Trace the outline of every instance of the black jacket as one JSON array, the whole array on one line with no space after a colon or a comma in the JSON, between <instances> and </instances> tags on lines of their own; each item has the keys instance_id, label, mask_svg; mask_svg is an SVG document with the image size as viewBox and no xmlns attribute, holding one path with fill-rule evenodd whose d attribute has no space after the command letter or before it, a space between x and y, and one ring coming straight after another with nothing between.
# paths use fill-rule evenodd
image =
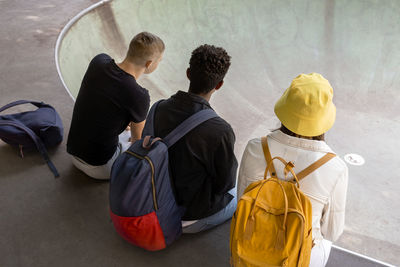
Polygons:
<instances>
[{"instance_id":1,"label":"black jacket","mask_svg":"<svg viewBox=\"0 0 400 267\"><path fill-rule=\"evenodd\" d=\"M209 120L198 126L172 146L169 150L170 173L178 204L184 206L186 210L182 220L196 220L210 216L221 210L231 201L232 196L227 192L234 187L236 180L237 162L234 152L235 135L230 125L223 118L218 117ZM155 136L163 138L186 119L198 111L211 108L210 104L203 98L194 94L180 91L168 99L159 103L155 113L154 128Z\"/></svg>"}]
</instances>

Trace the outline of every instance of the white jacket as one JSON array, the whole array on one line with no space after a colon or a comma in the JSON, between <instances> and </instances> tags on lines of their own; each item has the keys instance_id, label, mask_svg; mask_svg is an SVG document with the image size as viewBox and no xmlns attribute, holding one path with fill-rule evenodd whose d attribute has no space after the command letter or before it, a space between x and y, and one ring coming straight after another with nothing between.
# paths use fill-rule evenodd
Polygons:
<instances>
[{"instance_id":1,"label":"white jacket","mask_svg":"<svg viewBox=\"0 0 400 267\"><path fill-rule=\"evenodd\" d=\"M317 245L322 238L334 241L340 236L343 231L344 225L346 196L348 180L348 170L346 164L337 156L300 181L300 188L309 198L312 204L313 224L313 239ZM291 161L295 164L294 171L296 174L323 156L328 152L333 152L327 144L323 141L310 140L293 137L285 134L278 130L268 134L268 142L272 157L279 156L283 158L287 161ZM238 185L238 200L241 197L246 187L251 183L258 180L263 179L266 163L262 149L261 138L257 138L249 141L244 152L239 170ZM279 160L274 160L274 164L278 178L284 178L283 165Z\"/></svg>"}]
</instances>

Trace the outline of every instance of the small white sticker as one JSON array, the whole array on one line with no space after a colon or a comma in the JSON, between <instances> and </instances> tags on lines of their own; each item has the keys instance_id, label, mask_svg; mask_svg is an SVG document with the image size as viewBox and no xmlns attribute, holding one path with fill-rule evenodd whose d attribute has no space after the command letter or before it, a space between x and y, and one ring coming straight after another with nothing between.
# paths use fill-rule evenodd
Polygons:
<instances>
[{"instance_id":1,"label":"small white sticker","mask_svg":"<svg viewBox=\"0 0 400 267\"><path fill-rule=\"evenodd\" d=\"M364 158L361 156L357 154L347 154L344 156L344 160L348 163L352 165L359 166L363 165L365 162Z\"/></svg>"}]
</instances>

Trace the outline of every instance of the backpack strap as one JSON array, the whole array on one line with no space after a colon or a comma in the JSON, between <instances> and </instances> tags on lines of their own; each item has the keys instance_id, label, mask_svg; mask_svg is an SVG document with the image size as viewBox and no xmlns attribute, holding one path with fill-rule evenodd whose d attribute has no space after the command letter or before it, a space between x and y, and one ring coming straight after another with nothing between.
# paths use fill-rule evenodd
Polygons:
<instances>
[{"instance_id":1,"label":"backpack strap","mask_svg":"<svg viewBox=\"0 0 400 267\"><path fill-rule=\"evenodd\" d=\"M337 155L333 154L335 153L328 153L315 162L301 171L296 175L299 182L301 180L326 163ZM266 162L271 164L270 168L271 175L272 177L276 177L276 171L273 164L272 159L269 148L267 138L266 136L265 136L261 138L264 155ZM264 177L266 177L267 176L268 168L265 171ZM289 166L287 165L286 164L285 169ZM292 167L294 166L290 166L288 167Z\"/></svg>"},{"instance_id":2,"label":"backpack strap","mask_svg":"<svg viewBox=\"0 0 400 267\"><path fill-rule=\"evenodd\" d=\"M210 109L207 109L197 112L188 118L179 125L163 139L166 144L168 148L172 146L174 144L181 138L193 129L202 123L210 119L218 116L214 110Z\"/></svg>"},{"instance_id":3,"label":"backpack strap","mask_svg":"<svg viewBox=\"0 0 400 267\"><path fill-rule=\"evenodd\" d=\"M160 100L153 104L148 114L144 128L142 134L142 138L144 138L146 136L154 136L154 128L155 112L159 103L163 101L164 100Z\"/></svg>"},{"instance_id":4,"label":"backpack strap","mask_svg":"<svg viewBox=\"0 0 400 267\"><path fill-rule=\"evenodd\" d=\"M167 135L163 140L167 147L170 147L174 144L181 138L193 129L202 123L210 119L218 116L214 110L210 109L205 109L197 112L185 120ZM154 130L154 126L155 114L158 104L164 100L160 100L154 103L149 112L145 126L142 133L142 138L149 136L155 136Z\"/></svg>"},{"instance_id":5,"label":"backpack strap","mask_svg":"<svg viewBox=\"0 0 400 267\"><path fill-rule=\"evenodd\" d=\"M299 181L304 178L311 173L333 158L337 155L334 154L332 153L328 153L326 154L318 160L303 170L297 174L297 177Z\"/></svg>"},{"instance_id":6,"label":"backpack strap","mask_svg":"<svg viewBox=\"0 0 400 267\"><path fill-rule=\"evenodd\" d=\"M25 131L31 138L35 144L38 150L46 162L48 166L53 173L55 177L59 177L59 174L56 168L49 158L47 151L43 143L39 137L29 128L24 125L23 124L16 121L7 121L3 120L5 121L0 121L0 126L12 126L20 129Z\"/></svg>"},{"instance_id":7,"label":"backpack strap","mask_svg":"<svg viewBox=\"0 0 400 267\"><path fill-rule=\"evenodd\" d=\"M34 105L39 108L39 107L44 106L48 106L48 105L43 103L43 102L32 101L26 100L19 100L10 103L0 108L0 112L1 112L7 109L18 105L30 103Z\"/></svg>"},{"instance_id":8,"label":"backpack strap","mask_svg":"<svg viewBox=\"0 0 400 267\"><path fill-rule=\"evenodd\" d=\"M271 173L271 177L276 177L276 172L272 159L268 144L268 141L266 136L264 136L261 138L262 146L263 150L265 159L267 163L268 164L266 165L271 164L271 166L265 170L264 178L265 176L266 178L269 169Z\"/></svg>"}]
</instances>

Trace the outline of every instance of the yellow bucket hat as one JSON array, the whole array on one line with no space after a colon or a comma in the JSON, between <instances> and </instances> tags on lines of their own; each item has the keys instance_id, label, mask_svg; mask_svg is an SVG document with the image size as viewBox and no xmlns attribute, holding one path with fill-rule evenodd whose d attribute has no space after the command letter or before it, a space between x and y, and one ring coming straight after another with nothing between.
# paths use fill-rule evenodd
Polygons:
<instances>
[{"instance_id":1,"label":"yellow bucket hat","mask_svg":"<svg viewBox=\"0 0 400 267\"><path fill-rule=\"evenodd\" d=\"M294 79L289 87L277 102L274 109L276 115L285 127L291 131L297 134L310 137L314 136L318 136L328 131L333 126L336 115L336 108L332 101L333 95L333 90L329 82L321 75L317 73L312 73L310 74L301 74Z\"/></svg>"}]
</instances>

